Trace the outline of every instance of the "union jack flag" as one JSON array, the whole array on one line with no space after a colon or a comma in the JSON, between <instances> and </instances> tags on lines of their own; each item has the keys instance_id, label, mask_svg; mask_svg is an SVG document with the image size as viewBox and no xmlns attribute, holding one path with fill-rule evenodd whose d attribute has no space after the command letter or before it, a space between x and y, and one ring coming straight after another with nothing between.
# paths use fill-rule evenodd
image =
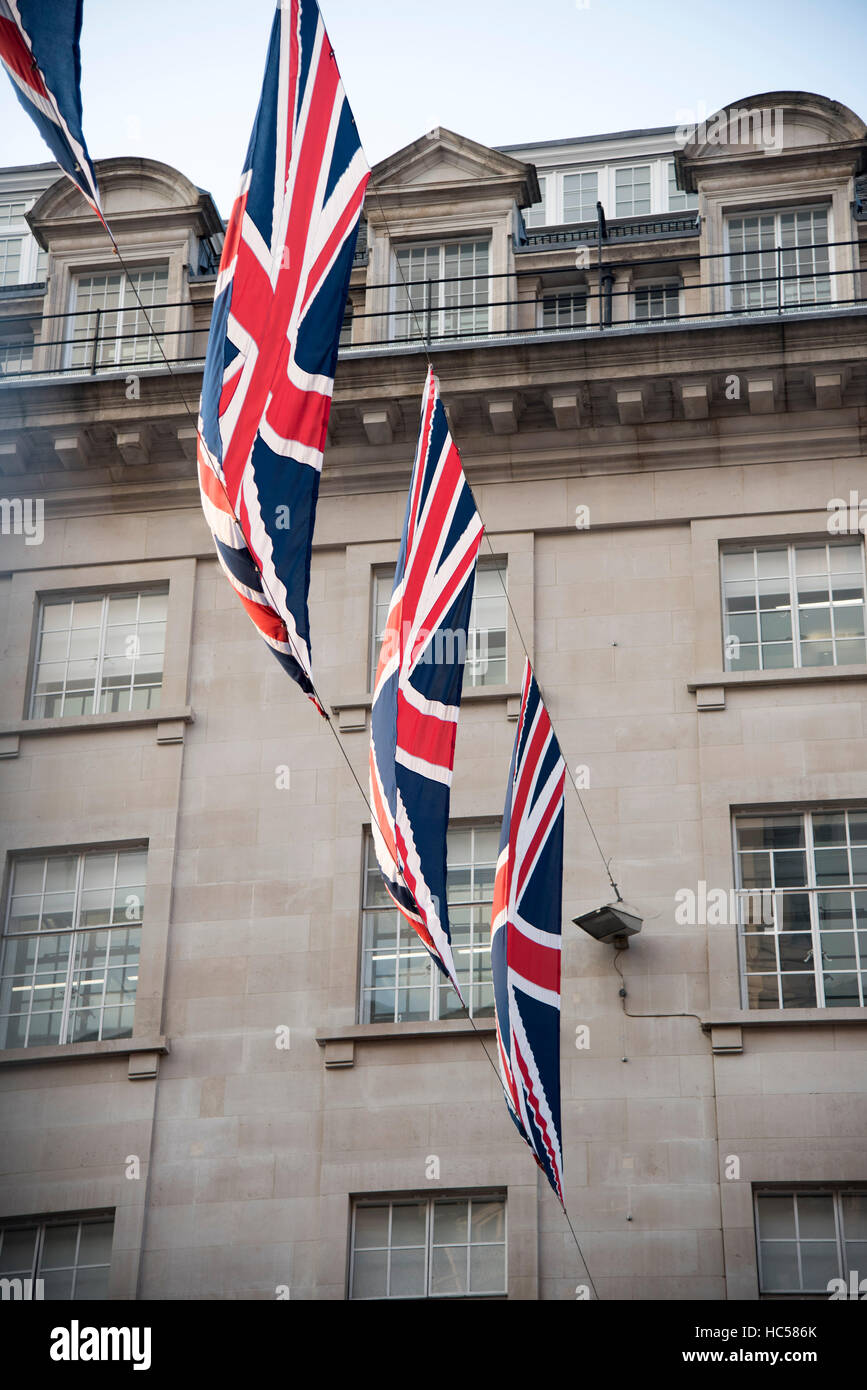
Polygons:
<instances>
[{"instance_id":1,"label":"union jack flag","mask_svg":"<svg viewBox=\"0 0 867 1390\"><path fill-rule=\"evenodd\" d=\"M339 341L368 169L318 6L311 0L280 0L274 19L262 93L237 198L228 223L218 275L201 396L198 439L198 470L203 509L214 536L219 561L245 608L280 663L323 713L313 688L307 603L314 522Z\"/></svg>"},{"instance_id":2,"label":"union jack flag","mask_svg":"<svg viewBox=\"0 0 867 1390\"><path fill-rule=\"evenodd\" d=\"M98 216L103 220L95 174L82 133L82 109L80 87L80 56L79 41L82 22L82 0L0 0L0 55L21 104L32 118L59 165L80 190Z\"/></svg>"},{"instance_id":3,"label":"union jack flag","mask_svg":"<svg viewBox=\"0 0 867 1390\"><path fill-rule=\"evenodd\" d=\"M560 1087L560 997L562 884L565 764L528 659L525 668L518 726L509 775L492 907L492 969L500 1071L510 1115L563 1204Z\"/></svg>"},{"instance_id":4,"label":"union jack flag","mask_svg":"<svg viewBox=\"0 0 867 1390\"><path fill-rule=\"evenodd\" d=\"M428 371L419 436L393 590L376 675L371 715L370 791L374 848L387 892L416 931L435 962L460 994L452 952L446 897L446 838L457 726L476 562L484 530L448 426L435 375Z\"/></svg>"}]
</instances>

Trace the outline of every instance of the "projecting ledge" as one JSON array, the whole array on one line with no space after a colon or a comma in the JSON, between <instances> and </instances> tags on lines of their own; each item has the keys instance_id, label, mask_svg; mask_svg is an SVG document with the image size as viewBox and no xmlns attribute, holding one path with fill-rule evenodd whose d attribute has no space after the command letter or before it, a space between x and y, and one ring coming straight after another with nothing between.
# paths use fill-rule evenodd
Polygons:
<instances>
[{"instance_id":1,"label":"projecting ledge","mask_svg":"<svg viewBox=\"0 0 867 1390\"><path fill-rule=\"evenodd\" d=\"M463 707L477 703L502 701L506 706L507 719L516 719L518 714L521 691L517 686L479 686L463 688L461 702ZM344 700L339 700L331 703L331 712L338 717L338 726L341 731L363 731L366 727L366 712L370 710L372 705L372 697L369 693Z\"/></svg>"},{"instance_id":2,"label":"projecting ledge","mask_svg":"<svg viewBox=\"0 0 867 1390\"><path fill-rule=\"evenodd\" d=\"M725 709L727 690L760 686L766 687L771 686L777 687L829 681L867 681L867 669L862 665L843 665L818 668L804 668L734 671L718 672L695 678L687 683L687 689L696 695L696 706L699 711Z\"/></svg>"},{"instance_id":3,"label":"projecting ledge","mask_svg":"<svg viewBox=\"0 0 867 1390\"><path fill-rule=\"evenodd\" d=\"M449 1020L417 1021L402 1023L388 1022L384 1023L358 1024L317 1030L315 1040L324 1051L326 1068L333 1069L354 1066L356 1045L360 1043L415 1041L424 1038L442 1039L453 1036L469 1037L474 1034L487 1035L495 1033L495 1026L492 1020L479 1020L475 1025L466 1019Z\"/></svg>"},{"instance_id":4,"label":"projecting ledge","mask_svg":"<svg viewBox=\"0 0 867 1390\"><path fill-rule=\"evenodd\" d=\"M710 1033L714 1051L737 1051L742 1049L736 1046L735 1034L739 1034L743 1028L796 1027L811 1026L824 1028L840 1025L858 1025L867 1026L867 1008L803 1008L740 1010L736 1009L721 1011L702 1016L701 1023L703 1030Z\"/></svg>"},{"instance_id":5,"label":"projecting ledge","mask_svg":"<svg viewBox=\"0 0 867 1390\"><path fill-rule=\"evenodd\" d=\"M23 719L0 727L0 758L18 757L21 736L37 736L134 727L156 727L156 743L167 744L183 742L185 726L194 722L194 713L190 705L173 708L41 719Z\"/></svg>"},{"instance_id":6,"label":"projecting ledge","mask_svg":"<svg viewBox=\"0 0 867 1390\"><path fill-rule=\"evenodd\" d=\"M145 1038L128 1038L37 1047L29 1047L0 1050L0 1068L47 1063L54 1064L101 1058L128 1058L128 1075L130 1079L146 1079L156 1076L160 1056L170 1052L170 1042L164 1035Z\"/></svg>"}]
</instances>

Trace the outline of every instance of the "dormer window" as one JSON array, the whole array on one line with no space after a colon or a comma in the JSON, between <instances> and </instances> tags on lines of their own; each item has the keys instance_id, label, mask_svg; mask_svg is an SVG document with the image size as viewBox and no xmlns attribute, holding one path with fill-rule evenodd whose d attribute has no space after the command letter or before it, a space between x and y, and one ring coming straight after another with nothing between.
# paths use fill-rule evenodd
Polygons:
<instances>
[{"instance_id":1,"label":"dormer window","mask_svg":"<svg viewBox=\"0 0 867 1390\"><path fill-rule=\"evenodd\" d=\"M71 368L91 368L162 361L161 336L165 331L168 278L168 266L162 265L130 270L129 275L120 271L103 271L79 274L73 281L71 314L67 339L67 365Z\"/></svg>"},{"instance_id":2,"label":"dormer window","mask_svg":"<svg viewBox=\"0 0 867 1390\"><path fill-rule=\"evenodd\" d=\"M40 250L25 220L25 214L33 198L0 201L0 288L22 284L36 283L44 280L47 262L46 253Z\"/></svg>"},{"instance_id":3,"label":"dormer window","mask_svg":"<svg viewBox=\"0 0 867 1390\"><path fill-rule=\"evenodd\" d=\"M399 340L425 338L453 338L488 333L490 313L490 239L404 246L396 250L395 285L393 291L393 337Z\"/></svg>"},{"instance_id":4,"label":"dormer window","mask_svg":"<svg viewBox=\"0 0 867 1390\"><path fill-rule=\"evenodd\" d=\"M683 211L698 208L698 195L694 193L686 193L677 187L674 161L670 161L667 167L668 199L668 211Z\"/></svg>"},{"instance_id":5,"label":"dormer window","mask_svg":"<svg viewBox=\"0 0 867 1390\"><path fill-rule=\"evenodd\" d=\"M760 212L729 217L727 221L728 271L730 306L733 311L792 308L832 301L829 240L829 210L823 206L793 210Z\"/></svg>"},{"instance_id":6,"label":"dormer window","mask_svg":"<svg viewBox=\"0 0 867 1390\"><path fill-rule=\"evenodd\" d=\"M565 174L563 178L563 219L565 223L593 221L596 217L596 204L599 197L598 186L598 172L594 170Z\"/></svg>"},{"instance_id":7,"label":"dormer window","mask_svg":"<svg viewBox=\"0 0 867 1390\"><path fill-rule=\"evenodd\" d=\"M615 217L650 214L651 210L651 169L649 164L620 167L615 169Z\"/></svg>"}]
</instances>

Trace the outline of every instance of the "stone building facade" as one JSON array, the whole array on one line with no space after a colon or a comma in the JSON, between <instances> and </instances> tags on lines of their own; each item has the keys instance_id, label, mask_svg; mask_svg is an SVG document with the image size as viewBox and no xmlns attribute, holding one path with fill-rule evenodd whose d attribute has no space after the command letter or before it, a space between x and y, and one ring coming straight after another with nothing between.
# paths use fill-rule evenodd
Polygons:
<instances>
[{"instance_id":1,"label":"stone building facade","mask_svg":"<svg viewBox=\"0 0 867 1390\"><path fill-rule=\"evenodd\" d=\"M372 662L398 548L426 365L424 335L485 527L452 796L450 910L475 1022L468 1022L382 900L368 862L369 815L332 733L264 648L216 565L195 482L195 414L223 223L211 199L179 172L146 158L103 160L97 176L136 293L79 195L48 166L0 171L0 385L3 899L0 1005L0 1277L44 1279L45 1297L333 1299L403 1297L574 1299L825 1297L829 1278L867 1269L867 795L864 632L865 222L860 208L867 128L848 108L809 93L776 92L739 101L693 132L648 131L496 150L438 128L376 166L353 272L315 535L311 587L314 668L348 761L365 782ZM645 923L625 953L582 934L570 920L612 897L604 866L576 797L566 799L562 1050L565 1193L586 1268L560 1211L510 1122L482 1043L493 1045L485 951L493 864L526 645L573 776L618 886Z\"/></svg>"}]
</instances>

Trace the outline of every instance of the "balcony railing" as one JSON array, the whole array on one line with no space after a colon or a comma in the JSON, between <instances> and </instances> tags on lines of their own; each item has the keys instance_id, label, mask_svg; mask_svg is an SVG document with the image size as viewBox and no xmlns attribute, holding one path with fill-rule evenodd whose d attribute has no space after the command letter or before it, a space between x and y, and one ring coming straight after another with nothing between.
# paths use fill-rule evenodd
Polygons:
<instances>
[{"instance_id":1,"label":"balcony railing","mask_svg":"<svg viewBox=\"0 0 867 1390\"><path fill-rule=\"evenodd\" d=\"M832 250L859 245L853 240L815 243L750 252L698 254L635 259L612 256L608 241L600 249L582 246L577 265L524 268L519 255L511 272L373 284L354 291L340 343L344 356L412 348L420 343L447 346L559 335L588 336L713 323L729 319L766 321L827 312L860 312L867 299L862 293L862 273L858 267L831 268ZM203 323L192 324L189 300L146 307L155 331L148 327L141 308L75 311L59 315L0 315L0 384L67 376L82 377L204 363L209 328Z\"/></svg>"},{"instance_id":2,"label":"balcony railing","mask_svg":"<svg viewBox=\"0 0 867 1390\"><path fill-rule=\"evenodd\" d=\"M606 241L643 240L676 235L683 236L698 236L700 232L699 214L695 210L677 214L659 214L606 220ZM598 225L595 219L583 223L542 227L526 231L527 246L518 249L536 250L578 243L597 243Z\"/></svg>"}]
</instances>

